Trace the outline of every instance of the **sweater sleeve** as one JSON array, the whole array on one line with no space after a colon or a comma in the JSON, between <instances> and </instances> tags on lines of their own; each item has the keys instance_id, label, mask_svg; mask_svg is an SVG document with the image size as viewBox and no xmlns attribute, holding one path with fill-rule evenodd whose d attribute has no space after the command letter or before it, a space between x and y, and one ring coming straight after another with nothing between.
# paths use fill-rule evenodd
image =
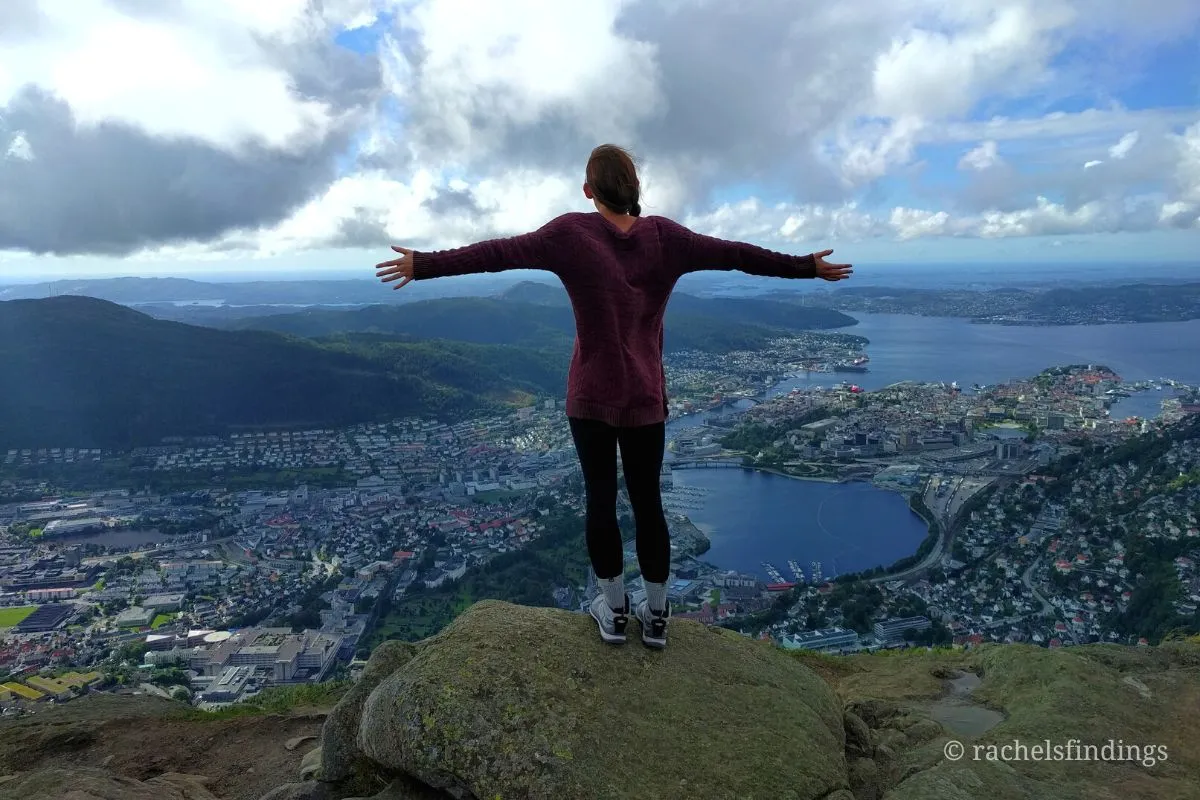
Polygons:
<instances>
[{"instance_id":1,"label":"sweater sleeve","mask_svg":"<svg viewBox=\"0 0 1200 800\"><path fill-rule=\"evenodd\" d=\"M664 246L669 250L666 257L677 277L693 272L707 270L740 271L750 275L781 278L816 278L814 255L797 256L769 250L747 243L724 240L696 233L677 223L669 223L665 228Z\"/></svg>"},{"instance_id":2,"label":"sweater sleeve","mask_svg":"<svg viewBox=\"0 0 1200 800\"><path fill-rule=\"evenodd\" d=\"M557 272L558 264L552 242L556 221L551 221L536 231L514 237L493 239L458 248L431 252L417 251L413 253L413 278L418 280L519 269L539 269Z\"/></svg>"}]
</instances>

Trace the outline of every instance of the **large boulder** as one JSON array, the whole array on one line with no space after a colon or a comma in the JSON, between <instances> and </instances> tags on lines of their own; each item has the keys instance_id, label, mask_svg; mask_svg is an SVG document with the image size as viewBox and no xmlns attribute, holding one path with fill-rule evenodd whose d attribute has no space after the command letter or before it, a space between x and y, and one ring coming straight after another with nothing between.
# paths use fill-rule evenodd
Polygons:
<instances>
[{"instance_id":1,"label":"large boulder","mask_svg":"<svg viewBox=\"0 0 1200 800\"><path fill-rule=\"evenodd\" d=\"M417 646L406 642L391 640L383 643L374 650L360 678L327 717L323 727L319 761L313 775L302 774L302 778L314 777L327 782L343 782L352 776L362 765L360 760L361 752L357 745L358 731L362 716L363 705L370 694L383 680L394 674L411 660L418 651Z\"/></svg>"},{"instance_id":2,"label":"large boulder","mask_svg":"<svg viewBox=\"0 0 1200 800\"><path fill-rule=\"evenodd\" d=\"M672 623L670 646L662 652L641 647L634 624L627 646L603 645L589 616L553 609L524 607L491 600L476 603L441 633L415 646L386 645L374 653L358 688L345 697L324 728L322 781L342 779L365 760L382 774L407 775L458 798L710 798L764 796L802 800L830 797L849 788L842 705L827 683L787 653L728 631L681 620Z\"/></svg>"}]
</instances>

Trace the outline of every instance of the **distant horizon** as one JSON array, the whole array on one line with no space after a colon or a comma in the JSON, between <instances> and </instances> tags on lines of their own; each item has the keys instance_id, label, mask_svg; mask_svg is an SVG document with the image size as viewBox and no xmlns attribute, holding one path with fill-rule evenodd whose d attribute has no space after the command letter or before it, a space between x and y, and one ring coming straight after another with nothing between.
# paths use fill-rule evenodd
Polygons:
<instances>
[{"instance_id":1,"label":"distant horizon","mask_svg":"<svg viewBox=\"0 0 1200 800\"><path fill-rule=\"evenodd\" d=\"M860 271L856 278L876 277L865 271L877 266L890 270L905 269L936 271L959 270L977 273L971 276L986 280L989 272L1010 272L1027 268L1051 268L1064 272L1124 267L1129 269L1129 277L1118 279L1134 283L1167 276L1152 274L1170 270L1172 281L1195 279L1200 282L1200 260L1173 260L1157 259L1149 264L1133 264L1126 260L1097 261L1093 260L1025 261L1019 266L1013 261L978 262L894 261L875 261L856 266ZM260 271L228 271L224 270L188 271L153 275L121 273L88 274L82 273L57 276L35 276L28 274L0 275L0 286L24 286L76 281L102 281L126 279L147 280L183 280L210 284L259 282L274 283L296 283L326 281L375 282L373 270L342 269L305 270L287 275L276 270ZM464 276L457 281L468 280L503 283L527 280L554 283L555 277L544 270L512 270L507 272L474 276ZM739 277L736 273L711 272L697 277L701 280L733 275ZM1177 274L1189 267L1196 268L1196 276L1181 276Z\"/></svg>"}]
</instances>

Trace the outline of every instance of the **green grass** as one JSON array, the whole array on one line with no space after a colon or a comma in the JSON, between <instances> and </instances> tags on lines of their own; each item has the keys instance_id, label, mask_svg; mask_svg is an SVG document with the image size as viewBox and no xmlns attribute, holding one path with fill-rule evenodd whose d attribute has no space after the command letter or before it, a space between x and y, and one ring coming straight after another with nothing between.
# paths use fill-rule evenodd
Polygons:
<instances>
[{"instance_id":1,"label":"green grass","mask_svg":"<svg viewBox=\"0 0 1200 800\"><path fill-rule=\"evenodd\" d=\"M21 623L37 609L37 606L20 607L0 608L0 628L6 628L15 626Z\"/></svg>"},{"instance_id":2,"label":"green grass","mask_svg":"<svg viewBox=\"0 0 1200 800\"><path fill-rule=\"evenodd\" d=\"M157 614L151 624L151 629L157 629L173 620L175 616L172 614Z\"/></svg>"},{"instance_id":3,"label":"green grass","mask_svg":"<svg viewBox=\"0 0 1200 800\"><path fill-rule=\"evenodd\" d=\"M328 681L323 683L269 687L249 700L212 712L190 709L183 711L180 716L192 719L217 720L250 715L276 714L285 715L299 708L329 709L335 706L352 684L348 681Z\"/></svg>"}]
</instances>

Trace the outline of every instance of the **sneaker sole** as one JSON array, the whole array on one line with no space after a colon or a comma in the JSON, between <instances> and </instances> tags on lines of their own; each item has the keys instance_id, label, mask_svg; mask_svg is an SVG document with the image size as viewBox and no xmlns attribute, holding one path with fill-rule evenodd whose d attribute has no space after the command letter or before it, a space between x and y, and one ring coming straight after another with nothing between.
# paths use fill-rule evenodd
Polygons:
<instances>
[{"instance_id":1,"label":"sneaker sole","mask_svg":"<svg viewBox=\"0 0 1200 800\"><path fill-rule=\"evenodd\" d=\"M653 649L662 649L666 647L667 642L665 638L656 638L643 634L642 639L644 645Z\"/></svg>"},{"instance_id":2,"label":"sneaker sole","mask_svg":"<svg viewBox=\"0 0 1200 800\"><path fill-rule=\"evenodd\" d=\"M666 637L655 637L649 633L650 628L638 618L642 633L641 638L644 645L654 649L662 649L666 647L667 641Z\"/></svg>"},{"instance_id":3,"label":"sneaker sole","mask_svg":"<svg viewBox=\"0 0 1200 800\"><path fill-rule=\"evenodd\" d=\"M626 643L627 638L625 634L611 634L604 630L603 624L599 618L594 613L589 610L589 614L597 624L601 638L605 643L617 645Z\"/></svg>"}]
</instances>

